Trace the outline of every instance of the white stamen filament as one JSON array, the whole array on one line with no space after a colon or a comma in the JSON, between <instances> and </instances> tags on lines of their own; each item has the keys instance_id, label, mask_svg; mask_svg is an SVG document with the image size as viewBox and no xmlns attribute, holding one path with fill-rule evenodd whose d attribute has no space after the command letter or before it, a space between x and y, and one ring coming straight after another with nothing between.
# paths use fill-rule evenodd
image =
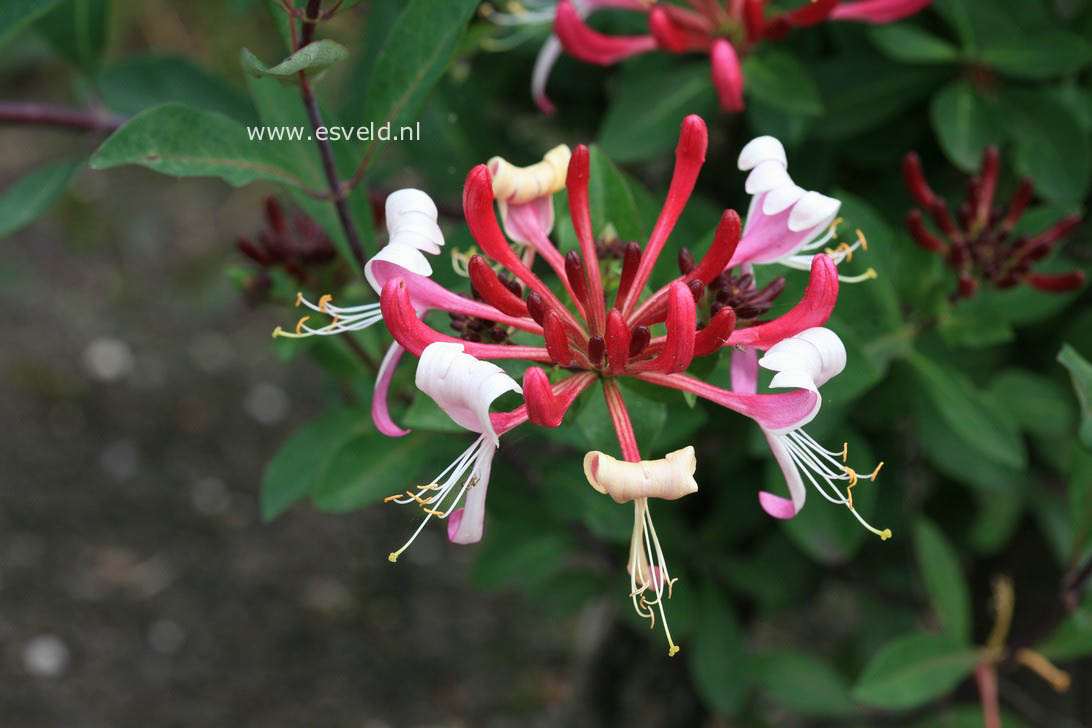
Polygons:
<instances>
[{"instance_id":1,"label":"white stamen filament","mask_svg":"<svg viewBox=\"0 0 1092 728\"><path fill-rule=\"evenodd\" d=\"M413 503L419 504L426 513L425 518L404 545L396 551L390 553L388 558L392 563L409 547L432 518L445 519L454 511L468 489L475 486L478 481L479 457L485 448L494 448L492 444L488 442L486 436L482 435L435 478L432 482L418 487L416 491L405 491L405 493L388 497L385 501L398 503L403 505ZM447 499L453 491L457 491L454 498Z\"/></svg>"},{"instance_id":2,"label":"white stamen filament","mask_svg":"<svg viewBox=\"0 0 1092 728\"><path fill-rule=\"evenodd\" d=\"M652 609L652 604L657 606L669 645L669 656L676 654L680 649L672 640L663 604L663 596L666 585L667 598L671 597L672 586L675 580L671 579L663 552L649 511L647 498L634 499L634 537L631 541L631 548L629 569L631 580L631 597L635 611L639 616L651 620L650 629L655 627L655 614ZM651 587L655 595L655 599L649 600L644 593ZM646 569L648 574L641 575Z\"/></svg>"},{"instance_id":3,"label":"white stamen filament","mask_svg":"<svg viewBox=\"0 0 1092 728\"><path fill-rule=\"evenodd\" d=\"M803 430L799 429L777 437L783 442L790 457L799 472L803 473L821 495L832 503L846 506L866 529L885 540L891 537L890 529L877 530L863 518L853 504L850 490L860 480L874 481L882 466L882 462L868 475L859 475L855 470L840 463L835 456L846 456L846 448L840 452L827 450ZM834 481L848 481L849 484L844 495ZM826 488L817 480L816 475L825 483Z\"/></svg>"},{"instance_id":4,"label":"white stamen filament","mask_svg":"<svg viewBox=\"0 0 1092 728\"><path fill-rule=\"evenodd\" d=\"M317 335L321 336L334 335L349 331L363 330L383 320L379 302L349 307L340 307L330 304L328 295L320 298L317 304L310 301L299 294L296 303L331 318L331 323L324 327L312 328L305 323L311 316L305 316L300 319L294 332L288 332L277 326L273 333L273 337L304 338Z\"/></svg>"}]
</instances>

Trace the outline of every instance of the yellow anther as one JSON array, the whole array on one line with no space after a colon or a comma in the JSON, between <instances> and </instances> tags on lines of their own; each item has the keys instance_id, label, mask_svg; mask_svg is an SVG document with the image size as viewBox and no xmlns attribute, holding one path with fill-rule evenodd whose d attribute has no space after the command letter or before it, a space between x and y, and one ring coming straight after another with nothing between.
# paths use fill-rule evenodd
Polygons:
<instances>
[{"instance_id":1,"label":"yellow anther","mask_svg":"<svg viewBox=\"0 0 1092 728\"><path fill-rule=\"evenodd\" d=\"M335 328L338 324L341 318L338 315L334 314L331 322L326 328L327 330L331 330Z\"/></svg>"},{"instance_id":2,"label":"yellow anther","mask_svg":"<svg viewBox=\"0 0 1092 728\"><path fill-rule=\"evenodd\" d=\"M841 454L842 459L844 464L847 460L848 454L848 442L844 442L843 447Z\"/></svg>"},{"instance_id":3,"label":"yellow anther","mask_svg":"<svg viewBox=\"0 0 1092 728\"><path fill-rule=\"evenodd\" d=\"M321 312L326 313L326 306L331 302L333 298L332 294L323 294L319 299L318 303L318 307Z\"/></svg>"},{"instance_id":4,"label":"yellow anther","mask_svg":"<svg viewBox=\"0 0 1092 728\"><path fill-rule=\"evenodd\" d=\"M446 513L438 510L423 507L422 510L427 514L437 517L442 518L446 516Z\"/></svg>"},{"instance_id":5,"label":"yellow anther","mask_svg":"<svg viewBox=\"0 0 1092 728\"><path fill-rule=\"evenodd\" d=\"M440 487L438 483L432 483L428 484L422 485L417 486L419 491L423 491L437 489Z\"/></svg>"},{"instance_id":6,"label":"yellow anther","mask_svg":"<svg viewBox=\"0 0 1092 728\"><path fill-rule=\"evenodd\" d=\"M680 647L672 643L669 648L669 652L668 653L669 657L673 656L680 651Z\"/></svg>"},{"instance_id":7,"label":"yellow anther","mask_svg":"<svg viewBox=\"0 0 1092 728\"><path fill-rule=\"evenodd\" d=\"M874 482L878 474L884 465L884 461L881 461L875 468L873 472L867 477L867 479Z\"/></svg>"},{"instance_id":8,"label":"yellow anther","mask_svg":"<svg viewBox=\"0 0 1092 728\"><path fill-rule=\"evenodd\" d=\"M296 335L302 335L302 328L304 324L311 317L307 316L303 316L298 322L295 331Z\"/></svg>"},{"instance_id":9,"label":"yellow anther","mask_svg":"<svg viewBox=\"0 0 1092 728\"><path fill-rule=\"evenodd\" d=\"M829 227L829 231L832 235L836 232L838 225L843 222L843 218L839 217L833 221Z\"/></svg>"},{"instance_id":10,"label":"yellow anther","mask_svg":"<svg viewBox=\"0 0 1092 728\"><path fill-rule=\"evenodd\" d=\"M831 258L835 257L840 253L844 255L844 260L848 262L852 262L853 251L852 247L846 242L841 242L834 248L826 248L825 251Z\"/></svg>"},{"instance_id":11,"label":"yellow anther","mask_svg":"<svg viewBox=\"0 0 1092 728\"><path fill-rule=\"evenodd\" d=\"M892 531L888 528L879 533L881 540L886 541L892 537Z\"/></svg>"},{"instance_id":12,"label":"yellow anther","mask_svg":"<svg viewBox=\"0 0 1092 728\"><path fill-rule=\"evenodd\" d=\"M272 332L272 336L275 340L278 336L282 336L284 333L281 327L277 326Z\"/></svg>"},{"instance_id":13,"label":"yellow anther","mask_svg":"<svg viewBox=\"0 0 1092 728\"><path fill-rule=\"evenodd\" d=\"M403 497L401 493L393 495L384 498L382 502L388 502L397 500Z\"/></svg>"},{"instance_id":14,"label":"yellow anther","mask_svg":"<svg viewBox=\"0 0 1092 728\"><path fill-rule=\"evenodd\" d=\"M1056 692L1064 692L1068 690L1072 681L1069 674L1053 665L1048 659L1039 653L1026 648L1020 648L1013 658L1019 663L1029 668L1051 685Z\"/></svg>"},{"instance_id":15,"label":"yellow anther","mask_svg":"<svg viewBox=\"0 0 1092 728\"><path fill-rule=\"evenodd\" d=\"M847 497L847 505L850 509L854 509L852 492L852 488L857 485L858 479L857 473L853 468L846 466L842 466L843 471L848 475L849 481L846 491Z\"/></svg>"},{"instance_id":16,"label":"yellow anther","mask_svg":"<svg viewBox=\"0 0 1092 728\"><path fill-rule=\"evenodd\" d=\"M868 250L867 240L863 233L860 229L856 229L856 234L860 244L861 248L866 251Z\"/></svg>"},{"instance_id":17,"label":"yellow anther","mask_svg":"<svg viewBox=\"0 0 1092 728\"><path fill-rule=\"evenodd\" d=\"M302 293L302 291L297 291L297 297L295 302L295 306L299 307L302 303L303 298Z\"/></svg>"},{"instance_id":18,"label":"yellow anther","mask_svg":"<svg viewBox=\"0 0 1092 728\"><path fill-rule=\"evenodd\" d=\"M391 552L388 556L388 560L392 563L396 563L398 558L399 552Z\"/></svg>"}]
</instances>

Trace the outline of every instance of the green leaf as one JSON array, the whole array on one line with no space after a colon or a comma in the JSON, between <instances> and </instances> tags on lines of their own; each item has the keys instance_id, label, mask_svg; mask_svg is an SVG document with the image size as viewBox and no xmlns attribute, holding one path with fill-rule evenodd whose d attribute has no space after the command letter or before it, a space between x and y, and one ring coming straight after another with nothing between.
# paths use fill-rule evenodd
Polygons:
<instances>
[{"instance_id":1,"label":"green leaf","mask_svg":"<svg viewBox=\"0 0 1092 728\"><path fill-rule=\"evenodd\" d=\"M997 109L990 104L966 81L956 81L942 89L933 99L930 108L930 114L934 131L943 150L956 166L967 172L978 168L984 148L990 144L995 144L1000 140L1002 131Z\"/></svg>"},{"instance_id":2,"label":"green leaf","mask_svg":"<svg viewBox=\"0 0 1092 728\"><path fill-rule=\"evenodd\" d=\"M732 609L730 600L711 583L704 583L699 598L699 616L697 628L694 633L700 637L681 647L687 656L695 688L710 710L719 715L730 715L739 710L746 695L749 680L751 675L743 649L743 638Z\"/></svg>"},{"instance_id":3,"label":"green leaf","mask_svg":"<svg viewBox=\"0 0 1092 728\"><path fill-rule=\"evenodd\" d=\"M643 240L647 238L648 232L642 221L642 214L630 183L626 177L601 150L598 146L591 146L590 153L589 199L592 220L596 235L601 235L606 225L611 225L622 240Z\"/></svg>"},{"instance_id":4,"label":"green leaf","mask_svg":"<svg viewBox=\"0 0 1092 728\"><path fill-rule=\"evenodd\" d=\"M984 728L983 709L980 704L976 703L953 708L936 715L932 715L921 722L913 724L913 728ZM1004 728L1026 728L1027 724L1017 718L1008 711L1002 710L1000 725Z\"/></svg>"},{"instance_id":5,"label":"green leaf","mask_svg":"<svg viewBox=\"0 0 1092 728\"><path fill-rule=\"evenodd\" d=\"M469 438L415 432L410 437L390 438L368 427L366 432L341 443L329 459L310 495L316 508L336 512L351 510L381 501L386 497L430 482L460 451L472 442Z\"/></svg>"},{"instance_id":6,"label":"green leaf","mask_svg":"<svg viewBox=\"0 0 1092 728\"><path fill-rule=\"evenodd\" d=\"M936 408L941 418L966 445L981 455L1000 465L1022 469L1026 463L1026 452L1023 440L1015 426L993 402L976 389L966 377L957 371L945 368L917 353L908 358L917 375L921 388Z\"/></svg>"},{"instance_id":7,"label":"green leaf","mask_svg":"<svg viewBox=\"0 0 1092 728\"><path fill-rule=\"evenodd\" d=\"M1006 132L1016 146L1016 167L1020 173L1033 178L1037 193L1054 202L1072 202L1082 199L1088 192L1092 165L1092 142L1068 109L1050 95L1042 91L1011 90L1001 96L1001 116Z\"/></svg>"},{"instance_id":8,"label":"green leaf","mask_svg":"<svg viewBox=\"0 0 1092 728\"><path fill-rule=\"evenodd\" d=\"M261 495L261 510L264 521L272 520L308 494L320 484L326 466L342 445L367 428L371 427L370 411L365 408L341 408L330 411L296 431L283 445L267 466L262 480Z\"/></svg>"},{"instance_id":9,"label":"green leaf","mask_svg":"<svg viewBox=\"0 0 1092 728\"><path fill-rule=\"evenodd\" d=\"M8 0L0 5L0 47L18 34L21 30L41 16L56 4L59 0Z\"/></svg>"},{"instance_id":10,"label":"green leaf","mask_svg":"<svg viewBox=\"0 0 1092 728\"><path fill-rule=\"evenodd\" d=\"M961 643L970 640L971 617L969 592L959 565L957 554L939 529L927 519L920 518L914 526L914 543L917 562L932 605L946 632Z\"/></svg>"},{"instance_id":11,"label":"green leaf","mask_svg":"<svg viewBox=\"0 0 1092 728\"><path fill-rule=\"evenodd\" d=\"M979 659L978 650L968 645L959 643L947 635L911 634L887 643L872 658L866 666L853 691L854 697L863 703L889 709L902 709L913 708L948 692L970 674Z\"/></svg>"},{"instance_id":12,"label":"green leaf","mask_svg":"<svg viewBox=\"0 0 1092 728\"><path fill-rule=\"evenodd\" d=\"M37 21L36 27L50 42L59 53L86 71L93 71L98 66L106 43L108 0L63 0Z\"/></svg>"},{"instance_id":13,"label":"green leaf","mask_svg":"<svg viewBox=\"0 0 1092 728\"><path fill-rule=\"evenodd\" d=\"M397 126L415 119L428 93L444 73L466 25L478 4L476 0L410 0L394 25L377 57L369 79L364 111L378 127L386 123ZM372 139L365 153L373 159L383 140Z\"/></svg>"},{"instance_id":14,"label":"green leaf","mask_svg":"<svg viewBox=\"0 0 1092 728\"><path fill-rule=\"evenodd\" d=\"M275 76L283 82L292 85L299 85L299 73L305 72L310 79L317 80L330 67L348 58L349 52L344 46L332 40L324 39L309 44L292 53L286 58L273 66L267 66L248 49L244 48L241 52L241 60L244 70L257 77L269 75Z\"/></svg>"},{"instance_id":15,"label":"green leaf","mask_svg":"<svg viewBox=\"0 0 1092 728\"><path fill-rule=\"evenodd\" d=\"M598 133L598 143L610 158L619 162L625 162L649 159L673 148L678 140L679 128L685 116L692 113L707 116L716 108L716 96L710 81L707 64L690 64L685 66L660 69L642 69L640 74L632 71L621 78Z\"/></svg>"},{"instance_id":16,"label":"green leaf","mask_svg":"<svg viewBox=\"0 0 1092 728\"><path fill-rule=\"evenodd\" d=\"M1092 454L1074 445L1068 475L1068 496L1067 501L1072 537L1070 560L1075 563L1080 561L1084 555L1084 551L1092 535Z\"/></svg>"},{"instance_id":17,"label":"green leaf","mask_svg":"<svg viewBox=\"0 0 1092 728\"><path fill-rule=\"evenodd\" d=\"M0 238L4 238L31 222L41 214L61 195L75 171L83 164L82 160L70 160L52 164L32 172L8 186L0 195Z\"/></svg>"},{"instance_id":18,"label":"green leaf","mask_svg":"<svg viewBox=\"0 0 1092 728\"><path fill-rule=\"evenodd\" d=\"M1087 596L1081 605L1070 614L1066 618L1049 637L1035 649L1049 659L1063 661L1083 657L1092 653L1092 601Z\"/></svg>"},{"instance_id":19,"label":"green leaf","mask_svg":"<svg viewBox=\"0 0 1092 728\"><path fill-rule=\"evenodd\" d=\"M570 549L570 543L562 533L544 527L542 522L528 519L507 518L488 521L482 543L473 567L472 578L476 586L487 589L509 588L518 586L529 587L540 583L554 575L560 569L563 557Z\"/></svg>"},{"instance_id":20,"label":"green leaf","mask_svg":"<svg viewBox=\"0 0 1092 728\"><path fill-rule=\"evenodd\" d=\"M256 117L253 107L240 89L207 72L186 57L160 54L130 56L103 69L99 76L99 86L106 106L117 113L134 115L149 107L170 102L179 102L202 110L221 113L243 123L254 123Z\"/></svg>"},{"instance_id":21,"label":"green leaf","mask_svg":"<svg viewBox=\"0 0 1092 728\"><path fill-rule=\"evenodd\" d=\"M1082 419L1079 432L1079 437L1082 443L1088 450L1092 451L1092 364L1085 359L1069 344L1064 344L1056 360L1068 369L1080 408Z\"/></svg>"},{"instance_id":22,"label":"green leaf","mask_svg":"<svg viewBox=\"0 0 1092 728\"><path fill-rule=\"evenodd\" d=\"M807 67L788 52L768 48L746 56L742 63L745 80L744 91L747 96L755 98L772 107L789 113L803 115L820 115L824 110L817 84Z\"/></svg>"},{"instance_id":23,"label":"green leaf","mask_svg":"<svg viewBox=\"0 0 1092 728\"><path fill-rule=\"evenodd\" d=\"M105 169L126 164L138 164L164 174L180 176L218 176L235 187L259 180L267 180L305 188L298 170L274 143L249 140L246 127L221 114L196 110L180 104L171 103L151 108L131 119L106 140L91 158L91 167Z\"/></svg>"},{"instance_id":24,"label":"green leaf","mask_svg":"<svg viewBox=\"0 0 1092 728\"><path fill-rule=\"evenodd\" d=\"M907 23L894 23L869 28L870 39L881 52L894 60L906 63L955 63L959 57L959 51L947 41L937 37L920 27Z\"/></svg>"},{"instance_id":25,"label":"green leaf","mask_svg":"<svg viewBox=\"0 0 1092 728\"><path fill-rule=\"evenodd\" d=\"M1052 380L1030 371L1015 368L1004 371L991 381L989 391L1006 411L1027 433L1044 438L1065 438L1069 436L1076 419L1076 413L1069 393Z\"/></svg>"},{"instance_id":26,"label":"green leaf","mask_svg":"<svg viewBox=\"0 0 1092 728\"><path fill-rule=\"evenodd\" d=\"M985 38L977 60L1004 73L1021 78L1040 80L1076 72L1088 63L1092 55L1092 48L1086 40L1075 33L1054 29L1047 31L1023 34L1014 38Z\"/></svg>"},{"instance_id":27,"label":"green leaf","mask_svg":"<svg viewBox=\"0 0 1092 728\"><path fill-rule=\"evenodd\" d=\"M833 717L845 716L854 712L855 707L845 679L827 662L805 653L790 651L783 651L757 656L754 660L755 683L777 703L788 707L806 716Z\"/></svg>"}]
</instances>

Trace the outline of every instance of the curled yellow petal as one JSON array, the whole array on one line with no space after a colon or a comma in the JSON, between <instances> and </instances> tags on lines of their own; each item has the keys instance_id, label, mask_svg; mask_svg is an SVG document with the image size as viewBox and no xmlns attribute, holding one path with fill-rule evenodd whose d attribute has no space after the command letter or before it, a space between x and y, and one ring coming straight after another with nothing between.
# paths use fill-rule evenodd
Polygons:
<instances>
[{"instance_id":1,"label":"curled yellow petal","mask_svg":"<svg viewBox=\"0 0 1092 728\"><path fill-rule=\"evenodd\" d=\"M596 491L609 495L616 503L623 503L640 498L655 498L673 500L698 491L698 486L693 476L696 469L696 457L692 445L670 453L660 459L626 463L599 451L592 451L586 454L584 460L584 471L589 482Z\"/></svg>"},{"instance_id":2,"label":"curled yellow petal","mask_svg":"<svg viewBox=\"0 0 1092 728\"><path fill-rule=\"evenodd\" d=\"M513 204L519 204L552 194L564 188L571 154L569 147L565 145L559 145L546 153L542 161L526 167L519 167L498 156L489 159L488 166L491 175L494 195L498 200Z\"/></svg>"}]
</instances>

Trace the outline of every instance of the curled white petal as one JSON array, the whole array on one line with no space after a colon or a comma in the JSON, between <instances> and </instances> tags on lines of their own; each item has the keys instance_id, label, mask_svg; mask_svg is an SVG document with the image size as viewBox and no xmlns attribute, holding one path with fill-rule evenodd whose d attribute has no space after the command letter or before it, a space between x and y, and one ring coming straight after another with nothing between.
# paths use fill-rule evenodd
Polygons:
<instances>
[{"instance_id":1,"label":"curled white petal","mask_svg":"<svg viewBox=\"0 0 1092 728\"><path fill-rule=\"evenodd\" d=\"M380 293L382 288L373 271L374 264L381 261L391 263L405 269L410 272L426 277L431 276L433 271L427 259L417 247L411 245L397 244L392 243L380 249L365 265L365 277L376 293Z\"/></svg>"},{"instance_id":2,"label":"curled white petal","mask_svg":"<svg viewBox=\"0 0 1092 728\"><path fill-rule=\"evenodd\" d=\"M792 183L770 190L762 202L762 213L766 215L777 215L797 203L808 192L796 184Z\"/></svg>"},{"instance_id":3,"label":"curled white petal","mask_svg":"<svg viewBox=\"0 0 1092 728\"><path fill-rule=\"evenodd\" d=\"M419 212L426 214L434 221L438 219L438 210L432 198L422 190L410 188L393 191L387 198L385 204L385 215L389 231L392 229L392 220L397 227L397 222L403 214Z\"/></svg>"},{"instance_id":4,"label":"curled white petal","mask_svg":"<svg viewBox=\"0 0 1092 728\"><path fill-rule=\"evenodd\" d=\"M789 217L788 225L789 231L798 232L815 228L824 228L834 220L840 207L840 201L814 191L809 191L794 205Z\"/></svg>"},{"instance_id":5,"label":"curled white petal","mask_svg":"<svg viewBox=\"0 0 1092 728\"><path fill-rule=\"evenodd\" d=\"M766 135L758 137L747 143L742 149L738 158L738 168L743 171L751 170L763 161L778 161L782 167L787 167L787 157L783 145L776 137Z\"/></svg>"},{"instance_id":6,"label":"curled white petal","mask_svg":"<svg viewBox=\"0 0 1092 728\"><path fill-rule=\"evenodd\" d=\"M750 173L745 184L745 191L749 194L755 195L767 191L794 184L785 167L779 162L772 160L767 160L758 164Z\"/></svg>"},{"instance_id":7,"label":"curled white petal","mask_svg":"<svg viewBox=\"0 0 1092 728\"><path fill-rule=\"evenodd\" d=\"M494 400L509 390L522 394L521 386L499 367L491 363L482 361L466 353L462 344L447 342L434 342L422 351L415 378L416 386L430 397L459 425L469 430L480 433L495 447L500 442L489 417L489 408Z\"/></svg>"}]
</instances>

